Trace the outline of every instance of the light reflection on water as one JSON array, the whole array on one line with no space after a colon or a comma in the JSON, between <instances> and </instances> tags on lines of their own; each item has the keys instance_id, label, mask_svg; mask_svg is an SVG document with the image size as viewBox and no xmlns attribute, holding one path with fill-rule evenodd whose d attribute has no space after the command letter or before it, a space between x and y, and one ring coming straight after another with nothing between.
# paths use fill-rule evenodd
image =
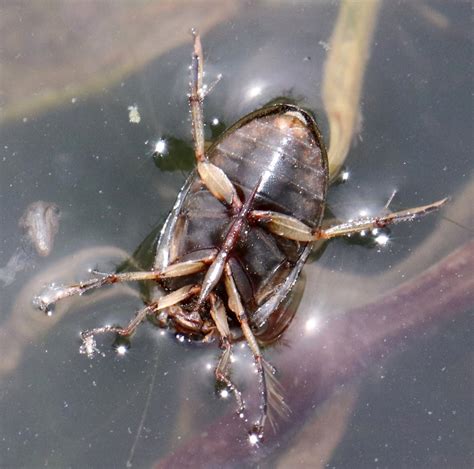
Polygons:
<instances>
[{"instance_id":1,"label":"light reflection on water","mask_svg":"<svg viewBox=\"0 0 474 469\"><path fill-rule=\"evenodd\" d=\"M79 331L106 323L124 323L142 303L132 289L114 290L95 302L90 294L74 303L74 311L53 326L36 323L28 302L40 291L21 290L22 286L71 253L81 252L86 260L77 263L65 282L87 277L87 268L114 269L166 215L187 174L158 171L150 155L150 143L168 136L190 139L186 93L190 45L169 52L141 72L92 98L81 97L47 114L10 123L2 129L0 205L2 223L1 266L7 262L18 243L17 222L27 204L39 199L57 202L63 214L53 253L46 259L32 258L31 266L0 291L2 321L15 314L30 332L3 339L23 343L20 358L11 357L15 369L0 375L2 441L0 445L0 466L123 466L130 457L147 399L151 395L132 461L136 467L148 466L170 451L177 450L188 437L202 433L215 418L230 411L235 402L216 397L212 368L218 356L218 348L185 343L149 325L140 328L126 354L118 356L110 346L112 337L101 337L98 346L104 355L91 360L79 354ZM472 175L471 148L466 141L472 117L464 64L470 63L467 26L462 14L470 3L451 5L427 2L450 21L443 29L429 20L429 10L407 12L407 6L384 6L368 71L363 100L361 136L348 161L350 179L330 192L329 203L332 214L346 219L365 209L379 211L395 187L399 192L393 203L397 208L431 202L445 195L458 196ZM364 467L376 463L392 467L422 461L421 466L442 467L444 461L455 461L460 468L467 460L466 445L462 435L469 421L469 397L449 383L465 380L468 341L463 320L458 325L436 326L439 334L412 347L408 352L370 372L340 446L329 459L339 467ZM324 128L319 93L325 48L313 45L328 39L335 16L334 5L297 8L282 4L271 13L245 9L230 23L223 24L202 39L209 61L208 80L222 72L224 76L207 100L205 112L209 119L229 123L276 96L289 95L317 112ZM394 228L387 243L378 250L341 240L330 243L320 260L306 268L306 289L299 312L282 345L267 351L267 355L277 366L288 347L294 352L323 335L327 316L343 312L348 304L367 302L427 267L470 237L464 229L446 229L447 221L435 214L419 222ZM410 256L434 231L443 229L447 234L420 262L410 262ZM236 352L235 378L247 382L250 390L248 351L239 348ZM137 104L142 121L138 124L129 123L128 106ZM82 250L99 246L109 246L107 256ZM410 441L402 433L419 424ZM468 220L456 220L472 226L472 210Z\"/></svg>"}]
</instances>

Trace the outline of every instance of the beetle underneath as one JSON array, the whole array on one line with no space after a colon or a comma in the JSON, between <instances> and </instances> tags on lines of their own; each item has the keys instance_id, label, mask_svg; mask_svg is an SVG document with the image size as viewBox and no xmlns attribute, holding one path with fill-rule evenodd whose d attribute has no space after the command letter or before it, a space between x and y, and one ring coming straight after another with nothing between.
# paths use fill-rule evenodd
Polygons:
<instances>
[{"instance_id":1,"label":"beetle underneath","mask_svg":"<svg viewBox=\"0 0 474 469\"><path fill-rule=\"evenodd\" d=\"M54 303L64 298L117 282L153 280L157 284L158 296L138 312L126 327L106 326L82 332L82 351L91 356L96 349L94 337L98 334L111 332L123 337L129 337L147 317L154 317L160 325L206 342L216 339L220 341L222 353L215 370L216 380L224 384L235 396L239 415L245 419L245 406L240 392L231 379L229 371L232 347L237 341L244 340L251 350L258 373L261 396L260 415L250 432L250 443L255 444L262 440L267 419L273 410L281 416L288 412L272 368L262 356L261 347L264 342L260 337L264 325L271 321L293 286L311 250L311 242L369 230L416 218L440 207L446 199L427 205L393 213L387 212L375 217L365 217L328 227L322 227L328 184L328 164L325 146L314 118L304 110L291 104L278 104L261 109L243 118L231 127L206 151L204 142L203 101L206 94L203 85L203 55L199 36L195 33L191 67L191 90L189 98L196 165L196 170L185 184L161 232L152 270L101 275L84 282L47 292L38 298L40 308L49 313ZM264 344L277 340L289 322L283 317L280 326L273 329Z\"/></svg>"}]
</instances>

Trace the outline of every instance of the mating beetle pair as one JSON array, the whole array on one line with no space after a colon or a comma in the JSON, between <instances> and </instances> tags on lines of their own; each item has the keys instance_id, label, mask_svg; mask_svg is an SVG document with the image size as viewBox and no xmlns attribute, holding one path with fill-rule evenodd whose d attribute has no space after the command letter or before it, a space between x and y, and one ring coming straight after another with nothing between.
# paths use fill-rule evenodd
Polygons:
<instances>
[{"instance_id":1,"label":"mating beetle pair","mask_svg":"<svg viewBox=\"0 0 474 469\"><path fill-rule=\"evenodd\" d=\"M276 382L273 369L262 356L259 336L263 328L277 313L279 307L290 292L310 252L312 242L350 234L411 220L440 207L446 199L424 206L373 217L366 217L328 227L322 227L328 184L328 164L326 151L321 134L312 116L297 106L282 103L261 109L243 118L231 127L206 151L204 142L203 101L206 94L203 87L203 61L200 37L195 33L191 67L191 92L189 97L197 169L187 180L161 232L152 270L102 275L81 283L53 290L39 297L40 308L49 313L53 304L64 298L117 282L154 280L159 291L158 297L138 312L126 327L106 326L82 332L82 351L90 355L96 350L94 335L111 332L121 336L130 336L147 317L156 317L158 324L203 341L218 339L222 350L215 372L216 378L232 391L238 403L238 413L245 419L245 406L240 392L231 379L229 370L232 346L236 341L245 340L252 352L258 373L261 396L260 414L250 433L250 442L254 444L262 440L267 419L273 410L284 415L288 410ZM264 343L276 340L284 328L274 325ZM283 313L282 323L288 325Z\"/></svg>"}]
</instances>

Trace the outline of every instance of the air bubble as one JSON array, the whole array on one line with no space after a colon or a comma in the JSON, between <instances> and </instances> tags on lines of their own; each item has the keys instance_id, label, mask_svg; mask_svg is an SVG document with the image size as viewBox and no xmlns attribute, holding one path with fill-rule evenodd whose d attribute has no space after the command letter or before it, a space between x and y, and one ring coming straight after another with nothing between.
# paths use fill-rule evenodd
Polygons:
<instances>
[{"instance_id":1,"label":"air bubble","mask_svg":"<svg viewBox=\"0 0 474 469\"><path fill-rule=\"evenodd\" d=\"M116 338L112 346L115 351L116 351L117 355L122 356L126 355L129 350L131 346L131 344L130 340L126 337L117 334Z\"/></svg>"},{"instance_id":2,"label":"air bubble","mask_svg":"<svg viewBox=\"0 0 474 469\"><path fill-rule=\"evenodd\" d=\"M99 353L99 350L96 345L96 341L95 341L93 336L91 335L89 336L83 337L83 342L78 351L82 354L86 354L89 358L93 358L95 352Z\"/></svg>"},{"instance_id":3,"label":"air bubble","mask_svg":"<svg viewBox=\"0 0 474 469\"><path fill-rule=\"evenodd\" d=\"M259 438L258 440L258 435L251 433L249 436L249 441L252 446L258 444Z\"/></svg>"},{"instance_id":4,"label":"air bubble","mask_svg":"<svg viewBox=\"0 0 474 469\"><path fill-rule=\"evenodd\" d=\"M155 142L154 147L154 154L157 155L163 155L167 154L168 150L167 140L160 138Z\"/></svg>"},{"instance_id":5,"label":"air bubble","mask_svg":"<svg viewBox=\"0 0 474 469\"><path fill-rule=\"evenodd\" d=\"M52 297L50 297L47 293L45 294L39 295L34 297L33 300L33 306L38 309L44 312L46 315L51 316L54 311L54 306L52 303Z\"/></svg>"},{"instance_id":6,"label":"air bubble","mask_svg":"<svg viewBox=\"0 0 474 469\"><path fill-rule=\"evenodd\" d=\"M253 431L249 433L249 442L252 446L256 446L262 441L263 437L262 433L259 431Z\"/></svg>"},{"instance_id":7,"label":"air bubble","mask_svg":"<svg viewBox=\"0 0 474 469\"><path fill-rule=\"evenodd\" d=\"M375 241L378 245L385 246L389 241L389 236L383 233L376 236Z\"/></svg>"}]
</instances>

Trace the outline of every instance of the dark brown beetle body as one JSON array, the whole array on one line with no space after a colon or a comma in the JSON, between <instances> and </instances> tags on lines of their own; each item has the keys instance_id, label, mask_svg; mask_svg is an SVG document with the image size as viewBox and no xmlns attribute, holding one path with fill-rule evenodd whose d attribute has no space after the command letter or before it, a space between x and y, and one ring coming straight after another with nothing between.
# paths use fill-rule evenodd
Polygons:
<instances>
[{"instance_id":1,"label":"dark brown beetle body","mask_svg":"<svg viewBox=\"0 0 474 469\"><path fill-rule=\"evenodd\" d=\"M223 170L234 185L241 198L245 201L262 176L263 181L253 203L253 209L275 211L296 217L314 228L319 227L324 210L328 181L328 168L326 151L318 128L313 118L305 111L293 105L279 104L249 114L223 133L207 152L208 160ZM263 227L250 223L244 235L240 239L230 258L237 286L251 323L255 327L261 325L287 295L308 255L307 243L290 240L271 233ZM186 183L176 205L169 216L158 245L155 269L162 270L170 263L189 259L204 250L219 249L233 215L232 211L215 198L202 183L195 172ZM180 282L173 281L168 287L174 289Z\"/></svg>"},{"instance_id":2,"label":"dark brown beetle body","mask_svg":"<svg viewBox=\"0 0 474 469\"><path fill-rule=\"evenodd\" d=\"M83 332L81 352L91 356L97 351L94 335L112 332L122 337L129 337L148 316L159 324L203 341L218 339L222 352L215 370L216 380L226 386L234 395L238 405L238 414L247 422L242 395L230 378L232 343L244 339L252 353L259 380L260 395L259 418L251 428L249 438L250 444L257 444L263 437L267 419L272 416L272 410L281 416L288 415L288 410L274 375L274 370L263 358L260 347L277 339L293 317L279 306L286 299L310 252L312 242L378 229L387 225L410 220L435 210L445 203L446 199L424 206L360 218L322 228L328 182L328 161L321 135L313 118L304 110L294 105L280 104L261 109L243 118L230 128L206 152L204 140L203 103L207 88L203 84L203 56L199 36L194 33L194 46L191 65L191 91L189 95L196 166L196 170L185 184L163 228L158 242L153 270L115 273L100 275L87 281L64 287L54 287L37 298L38 306L50 315L55 303L61 299L118 282L153 280L157 284L157 295L124 326L107 325Z\"/></svg>"}]
</instances>

